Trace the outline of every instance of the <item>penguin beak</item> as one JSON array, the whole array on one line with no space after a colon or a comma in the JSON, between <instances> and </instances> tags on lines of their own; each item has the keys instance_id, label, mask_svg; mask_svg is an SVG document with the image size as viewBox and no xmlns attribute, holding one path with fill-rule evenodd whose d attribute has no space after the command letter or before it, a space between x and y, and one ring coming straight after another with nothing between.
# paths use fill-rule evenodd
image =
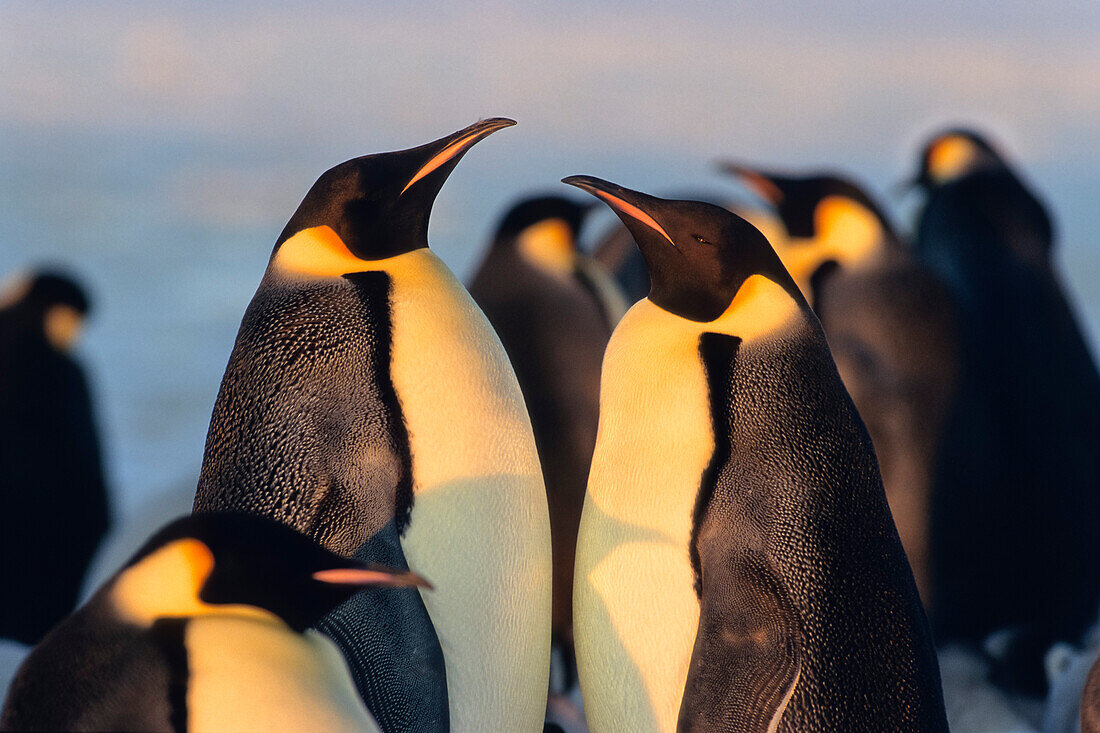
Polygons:
<instances>
[{"instance_id":1,"label":"penguin beak","mask_svg":"<svg viewBox=\"0 0 1100 733\"><path fill-rule=\"evenodd\" d=\"M724 161L717 164L719 170L735 177L744 185L773 206L778 206L784 199L784 193L771 177L757 170L739 163Z\"/></svg>"},{"instance_id":2,"label":"penguin beak","mask_svg":"<svg viewBox=\"0 0 1100 733\"><path fill-rule=\"evenodd\" d=\"M655 199L644 194L595 177L579 175L562 178L562 183L574 186L599 198L610 206L630 229L631 222L640 223L657 233L671 244L674 248L679 249L664 229L645 209L646 205Z\"/></svg>"},{"instance_id":3,"label":"penguin beak","mask_svg":"<svg viewBox=\"0 0 1100 733\"><path fill-rule=\"evenodd\" d=\"M426 146L431 155L421 166L401 191L401 195L420 180L449 163L456 162L468 149L481 140L499 130L517 124L515 120L500 117L483 120Z\"/></svg>"},{"instance_id":4,"label":"penguin beak","mask_svg":"<svg viewBox=\"0 0 1100 733\"><path fill-rule=\"evenodd\" d=\"M340 567L322 570L313 573L313 578L320 582L336 585L352 586L399 587L420 587L433 591L433 586L424 578L410 571L400 570L379 565L362 563L354 566Z\"/></svg>"}]
</instances>

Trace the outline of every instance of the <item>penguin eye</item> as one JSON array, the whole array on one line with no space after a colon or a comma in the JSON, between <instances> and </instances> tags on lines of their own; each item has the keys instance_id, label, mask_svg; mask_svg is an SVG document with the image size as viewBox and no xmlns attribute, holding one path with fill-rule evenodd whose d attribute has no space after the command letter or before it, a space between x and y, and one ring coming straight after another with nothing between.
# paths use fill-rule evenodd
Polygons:
<instances>
[{"instance_id":1,"label":"penguin eye","mask_svg":"<svg viewBox=\"0 0 1100 733\"><path fill-rule=\"evenodd\" d=\"M692 235L694 239L700 243L713 246L711 242L702 237L698 235Z\"/></svg>"}]
</instances>

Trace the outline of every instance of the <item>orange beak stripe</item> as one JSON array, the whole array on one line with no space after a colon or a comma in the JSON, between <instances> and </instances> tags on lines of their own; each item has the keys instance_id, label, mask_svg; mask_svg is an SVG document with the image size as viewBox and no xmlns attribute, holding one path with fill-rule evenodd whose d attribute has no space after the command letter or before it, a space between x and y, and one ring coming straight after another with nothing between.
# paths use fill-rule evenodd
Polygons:
<instances>
[{"instance_id":1,"label":"orange beak stripe","mask_svg":"<svg viewBox=\"0 0 1100 733\"><path fill-rule=\"evenodd\" d=\"M335 568L315 572L312 577L319 582L341 585L353 585L368 586L372 585L395 586L420 586L431 590L431 585L421 577L411 572L389 573L384 571L356 568Z\"/></svg>"},{"instance_id":2,"label":"orange beak stripe","mask_svg":"<svg viewBox=\"0 0 1100 733\"><path fill-rule=\"evenodd\" d=\"M652 217L642 210L633 205L602 190L597 189L592 192L601 198L614 208L634 218L653 229L661 235L674 247L676 246L672 239L665 231Z\"/></svg>"},{"instance_id":3,"label":"orange beak stripe","mask_svg":"<svg viewBox=\"0 0 1100 733\"><path fill-rule=\"evenodd\" d=\"M408 190L412 185L441 166L468 147L476 139L484 134L485 130L479 130L450 144L438 153L423 166L406 185L402 190L401 194Z\"/></svg>"}]
</instances>

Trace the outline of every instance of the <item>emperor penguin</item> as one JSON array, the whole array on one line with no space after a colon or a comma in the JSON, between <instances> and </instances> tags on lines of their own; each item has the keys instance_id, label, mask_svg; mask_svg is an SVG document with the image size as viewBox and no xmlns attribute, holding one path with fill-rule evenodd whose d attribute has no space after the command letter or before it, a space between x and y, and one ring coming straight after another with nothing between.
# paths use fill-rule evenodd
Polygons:
<instances>
[{"instance_id":1,"label":"emperor penguin","mask_svg":"<svg viewBox=\"0 0 1100 733\"><path fill-rule=\"evenodd\" d=\"M574 626L585 711L593 731L819 731L848 730L947 731L932 638L885 497L871 442L839 378L818 321L762 233L731 212L700 202L660 199L586 175L563 179L605 201L630 229L645 258L652 284L650 293L626 314L611 337L603 365L599 430L578 542Z\"/></svg>"},{"instance_id":2,"label":"emperor penguin","mask_svg":"<svg viewBox=\"0 0 1100 733\"><path fill-rule=\"evenodd\" d=\"M1041 659L1052 640L1077 640L1091 622L1100 598L1100 575L1094 571L1100 552L1100 411L1100 377L1072 309L1065 296L1054 258L1051 220L1044 207L996 147L976 132L953 128L933 136L920 153L916 183L925 193L914 244L915 254L947 282L959 305L962 361L958 401L949 426L939 471L942 498L936 528L944 549L933 570L945 605L934 618L938 639L980 640L998 630L1014 631L1025 654L1016 653L1015 688L1040 695L1047 686Z\"/></svg>"},{"instance_id":3,"label":"emperor penguin","mask_svg":"<svg viewBox=\"0 0 1100 733\"><path fill-rule=\"evenodd\" d=\"M0 295L0 558L0 584L21 596L20 602L0 603L0 636L32 645L75 608L83 577L108 526L108 498L92 394L87 377L74 348L92 303L84 288L70 276L54 270L42 270L14 278Z\"/></svg>"},{"instance_id":4,"label":"emperor penguin","mask_svg":"<svg viewBox=\"0 0 1100 733\"><path fill-rule=\"evenodd\" d=\"M555 642L565 659L566 670L572 666L572 591L576 538L598 423L600 370L605 349L615 324L626 310L625 300L613 279L602 267L578 251L576 237L590 207L561 196L539 196L523 199L506 213L468 289L501 339L513 365L530 414L546 487L553 549L553 629Z\"/></svg>"},{"instance_id":5,"label":"emperor penguin","mask_svg":"<svg viewBox=\"0 0 1100 733\"><path fill-rule=\"evenodd\" d=\"M428 586L416 574L357 562L323 549L307 537L272 520L245 514L207 514L184 517L159 530L88 602L48 634L23 663L11 687L0 720L2 730L291 731L379 731L357 694L345 660L330 639L306 629L363 586Z\"/></svg>"},{"instance_id":6,"label":"emperor penguin","mask_svg":"<svg viewBox=\"0 0 1100 733\"><path fill-rule=\"evenodd\" d=\"M320 623L348 658L360 692L383 730L539 730L545 708L550 649L551 551L547 502L530 421L512 366L488 321L449 269L429 250L426 236L431 206L444 181L468 148L514 121L494 117L417 148L352 159L324 173L312 187L278 239L265 275L245 314L213 413L195 504L196 511L248 511L284 521L339 554L410 569L434 580L436 592L414 600L361 593Z\"/></svg>"},{"instance_id":7,"label":"emperor penguin","mask_svg":"<svg viewBox=\"0 0 1100 733\"><path fill-rule=\"evenodd\" d=\"M951 292L937 274L914 257L884 211L864 189L848 179L834 174L782 175L735 163L720 165L774 208L786 233L772 240L775 251L813 308L823 328L843 382L872 438L893 517L927 611L932 612L931 544L929 536L937 460L953 399L958 370L957 318Z\"/></svg>"}]
</instances>

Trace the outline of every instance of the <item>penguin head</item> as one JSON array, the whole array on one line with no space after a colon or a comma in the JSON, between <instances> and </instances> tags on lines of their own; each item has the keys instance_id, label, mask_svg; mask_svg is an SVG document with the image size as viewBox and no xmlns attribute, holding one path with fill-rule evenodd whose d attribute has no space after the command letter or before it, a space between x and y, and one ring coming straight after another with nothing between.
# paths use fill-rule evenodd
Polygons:
<instances>
[{"instance_id":1,"label":"penguin head","mask_svg":"<svg viewBox=\"0 0 1100 733\"><path fill-rule=\"evenodd\" d=\"M797 288L764 235L742 218L721 207L697 201L661 199L590 176L570 176L562 181L595 195L609 205L630 231L644 258L651 282L649 300L667 311L696 322L710 322L724 314L747 279L759 274L801 301Z\"/></svg>"},{"instance_id":2,"label":"penguin head","mask_svg":"<svg viewBox=\"0 0 1100 733\"><path fill-rule=\"evenodd\" d=\"M838 267L859 267L868 262L884 247L894 245L898 240L896 233L882 210L865 191L847 179L833 175L788 176L764 172L738 163L723 163L721 168L735 177L774 208L789 236L776 249L789 271L805 292L809 283L822 268L832 271Z\"/></svg>"},{"instance_id":3,"label":"penguin head","mask_svg":"<svg viewBox=\"0 0 1100 733\"><path fill-rule=\"evenodd\" d=\"M964 128L952 128L944 131L932 137L924 146L920 157L919 170L913 181L915 185L927 189L940 186L979 170L996 169L1005 165L1003 158L991 144L977 132Z\"/></svg>"},{"instance_id":4,"label":"penguin head","mask_svg":"<svg viewBox=\"0 0 1100 733\"><path fill-rule=\"evenodd\" d=\"M50 271L41 271L28 275L21 275L13 279L0 295L0 308L17 313L18 317L33 328L38 329L50 344L59 351L66 352L70 350L78 337L85 318L90 309L89 299L85 291L75 280L61 273Z\"/></svg>"},{"instance_id":5,"label":"penguin head","mask_svg":"<svg viewBox=\"0 0 1100 733\"><path fill-rule=\"evenodd\" d=\"M532 265L551 272L567 275L574 271L577 257L577 238L584 219L592 207L561 196L548 195L526 198L513 206L505 215L495 234L492 247L497 248L514 248L517 253Z\"/></svg>"},{"instance_id":6,"label":"penguin head","mask_svg":"<svg viewBox=\"0 0 1100 733\"><path fill-rule=\"evenodd\" d=\"M131 621L148 624L159 618L221 614L274 615L298 632L306 629L365 586L430 586L425 580L411 572L367 564L332 553L290 527L257 515L230 513L209 513L186 516L162 528L139 550L109 585L108 595L118 612Z\"/></svg>"},{"instance_id":7,"label":"penguin head","mask_svg":"<svg viewBox=\"0 0 1100 733\"><path fill-rule=\"evenodd\" d=\"M472 146L492 133L515 124L512 119L490 118L479 122L436 141L407 150L369 155L349 160L325 172L311 188L277 240L273 258L289 270L313 274L339 275L353 270L355 261L385 259L428 246L427 231L432 204L446 179L462 157ZM321 233L316 238L297 239L304 232Z\"/></svg>"}]
</instances>

